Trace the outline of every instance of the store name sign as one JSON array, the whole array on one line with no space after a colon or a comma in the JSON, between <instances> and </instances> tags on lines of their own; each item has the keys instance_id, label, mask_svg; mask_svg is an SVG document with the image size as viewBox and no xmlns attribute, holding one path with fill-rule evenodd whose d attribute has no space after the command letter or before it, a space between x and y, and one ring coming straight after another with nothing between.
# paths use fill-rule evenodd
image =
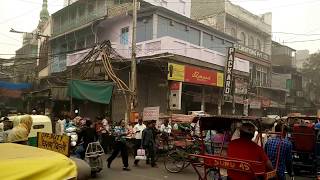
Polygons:
<instances>
[{"instance_id":1,"label":"store name sign","mask_svg":"<svg viewBox=\"0 0 320 180\"><path fill-rule=\"evenodd\" d=\"M234 46L237 50L245 53L252 56L259 58L268 60L270 59L269 55L258 50L253 49L240 44L235 44Z\"/></svg>"},{"instance_id":2,"label":"store name sign","mask_svg":"<svg viewBox=\"0 0 320 180\"><path fill-rule=\"evenodd\" d=\"M196 84L210 85L211 86L223 87L223 73L217 72L213 70L209 70L192 66L175 64L173 63L169 63L168 66L168 80L176 81L185 82Z\"/></svg>"},{"instance_id":3,"label":"store name sign","mask_svg":"<svg viewBox=\"0 0 320 180\"><path fill-rule=\"evenodd\" d=\"M232 76L234 63L235 55L235 48L230 47L228 51L227 62L225 72L225 78L224 95L231 95L232 91Z\"/></svg>"}]
</instances>

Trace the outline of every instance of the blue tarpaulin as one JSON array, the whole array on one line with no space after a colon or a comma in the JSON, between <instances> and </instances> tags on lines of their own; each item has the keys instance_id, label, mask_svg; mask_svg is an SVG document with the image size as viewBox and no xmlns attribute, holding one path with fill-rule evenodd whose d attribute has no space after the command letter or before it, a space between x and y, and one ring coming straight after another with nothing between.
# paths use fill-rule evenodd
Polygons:
<instances>
[{"instance_id":1,"label":"blue tarpaulin","mask_svg":"<svg viewBox=\"0 0 320 180\"><path fill-rule=\"evenodd\" d=\"M16 90L22 90L31 88L31 84L29 83L14 83L2 81L0 81L0 87L1 89Z\"/></svg>"}]
</instances>

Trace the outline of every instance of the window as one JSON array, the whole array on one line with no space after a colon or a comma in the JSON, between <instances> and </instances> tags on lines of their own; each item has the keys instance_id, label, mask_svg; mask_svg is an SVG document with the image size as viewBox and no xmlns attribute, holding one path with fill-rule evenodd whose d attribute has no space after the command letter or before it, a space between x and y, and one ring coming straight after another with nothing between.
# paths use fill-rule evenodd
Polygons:
<instances>
[{"instance_id":1,"label":"window","mask_svg":"<svg viewBox=\"0 0 320 180\"><path fill-rule=\"evenodd\" d=\"M128 45L129 27L124 27L126 28L122 28L121 31L120 40L120 44L124 45Z\"/></svg>"},{"instance_id":2,"label":"window","mask_svg":"<svg viewBox=\"0 0 320 180\"><path fill-rule=\"evenodd\" d=\"M180 0L181 6L181 11L179 11L183 14L187 13L185 12L186 8L186 2L184 0Z\"/></svg>"},{"instance_id":3,"label":"window","mask_svg":"<svg viewBox=\"0 0 320 180\"><path fill-rule=\"evenodd\" d=\"M232 37L236 37L236 32L235 28L231 28L230 30L230 34Z\"/></svg>"},{"instance_id":4,"label":"window","mask_svg":"<svg viewBox=\"0 0 320 180\"><path fill-rule=\"evenodd\" d=\"M162 7L167 7L167 1L163 0L160 2L160 3Z\"/></svg>"},{"instance_id":5,"label":"window","mask_svg":"<svg viewBox=\"0 0 320 180\"><path fill-rule=\"evenodd\" d=\"M268 79L267 77L268 71L266 67L260 66L257 65L256 68L256 80L257 84L255 85L260 86L267 86L268 82L267 84Z\"/></svg>"},{"instance_id":6,"label":"window","mask_svg":"<svg viewBox=\"0 0 320 180\"><path fill-rule=\"evenodd\" d=\"M249 44L248 44L250 48L253 48L254 50L254 39L251 35L249 39Z\"/></svg>"},{"instance_id":7,"label":"window","mask_svg":"<svg viewBox=\"0 0 320 180\"><path fill-rule=\"evenodd\" d=\"M95 7L95 2L96 4L95 0L90 0L92 1L88 1L88 12L91 13L94 11Z\"/></svg>"},{"instance_id":8,"label":"window","mask_svg":"<svg viewBox=\"0 0 320 180\"><path fill-rule=\"evenodd\" d=\"M114 4L121 4L126 3L126 0L114 0Z\"/></svg>"},{"instance_id":9,"label":"window","mask_svg":"<svg viewBox=\"0 0 320 180\"><path fill-rule=\"evenodd\" d=\"M246 36L244 32L241 32L240 37L240 44L246 45Z\"/></svg>"},{"instance_id":10,"label":"window","mask_svg":"<svg viewBox=\"0 0 320 180\"><path fill-rule=\"evenodd\" d=\"M261 42L258 38L257 41L257 49L260 51L262 51L261 44Z\"/></svg>"}]
</instances>

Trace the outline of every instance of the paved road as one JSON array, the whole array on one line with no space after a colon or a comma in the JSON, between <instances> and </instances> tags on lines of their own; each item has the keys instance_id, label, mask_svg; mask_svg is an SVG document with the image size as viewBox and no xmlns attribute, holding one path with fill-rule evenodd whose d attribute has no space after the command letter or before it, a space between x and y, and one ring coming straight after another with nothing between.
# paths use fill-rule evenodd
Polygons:
<instances>
[{"instance_id":1,"label":"paved road","mask_svg":"<svg viewBox=\"0 0 320 180\"><path fill-rule=\"evenodd\" d=\"M145 161L141 161L139 167L137 167L131 166L133 164L133 160L131 157L129 161L130 165L131 171L127 172L123 171L122 168L122 163L121 158L117 158L112 164L111 169L107 169L106 166L103 171L99 173L97 177L92 179L93 180L198 180L198 178L192 167L189 167L180 173L176 174L168 173L165 169L162 162L158 162L158 168L150 168L152 167L145 165ZM296 177L295 180L311 180L315 178L312 178Z\"/></svg>"}]
</instances>

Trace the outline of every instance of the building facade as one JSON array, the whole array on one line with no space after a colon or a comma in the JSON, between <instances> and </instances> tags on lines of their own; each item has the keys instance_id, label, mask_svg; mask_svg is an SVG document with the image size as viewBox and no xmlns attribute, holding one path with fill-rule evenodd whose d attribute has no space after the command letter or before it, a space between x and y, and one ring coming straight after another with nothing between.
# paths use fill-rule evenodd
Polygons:
<instances>
[{"instance_id":1,"label":"building facade","mask_svg":"<svg viewBox=\"0 0 320 180\"><path fill-rule=\"evenodd\" d=\"M224 32L237 39L234 47L237 49L236 58L242 59L250 62L250 77L247 86L248 92L247 96L248 100L252 99L252 103L249 102L250 106L250 110L259 112L253 112L254 115L260 115L264 114L260 111L263 107L264 95L258 89L271 87L271 40L272 18L272 14L268 13L261 15L255 15L239 6L231 3L230 1L219 0L212 3L201 3L201 0L192 0L191 11L191 17L200 22ZM246 87L246 84L242 85Z\"/></svg>"},{"instance_id":2,"label":"building facade","mask_svg":"<svg viewBox=\"0 0 320 180\"><path fill-rule=\"evenodd\" d=\"M148 3L140 3L140 10L138 11L137 28L138 88L138 111L142 112L144 107L159 106L161 113L185 113L202 110L212 114L226 114L231 113L232 103L221 104L221 97L224 76L223 72L226 61L227 49L234 46L236 39L225 33L191 19L184 15L171 11L167 8L154 6ZM105 4L111 1L95 1L106 6L96 5L98 9L92 10L89 2L81 1L81 3L77 1L52 15L53 26L52 31L52 37L50 43L53 56L51 67L51 74L62 73L80 61L81 54L86 54L94 44L109 40L116 51L125 59L130 59L131 55L132 21L131 10L131 3L117 4ZM111 107L112 117L117 120L123 118L126 111L126 106L122 92L114 91ZM235 75L248 82L250 70L249 61L237 58L234 67ZM182 83L180 107L170 107L171 86L175 83ZM118 76L129 85L130 68L114 63ZM243 97L239 97L236 106L243 108ZM180 71L180 76L175 77L176 71ZM99 66L97 72L104 73ZM244 110L239 110L238 114L242 114ZM80 7L86 8L79 12ZM109 79L103 76L102 80ZM89 112L93 114L99 112Z\"/></svg>"}]
</instances>

